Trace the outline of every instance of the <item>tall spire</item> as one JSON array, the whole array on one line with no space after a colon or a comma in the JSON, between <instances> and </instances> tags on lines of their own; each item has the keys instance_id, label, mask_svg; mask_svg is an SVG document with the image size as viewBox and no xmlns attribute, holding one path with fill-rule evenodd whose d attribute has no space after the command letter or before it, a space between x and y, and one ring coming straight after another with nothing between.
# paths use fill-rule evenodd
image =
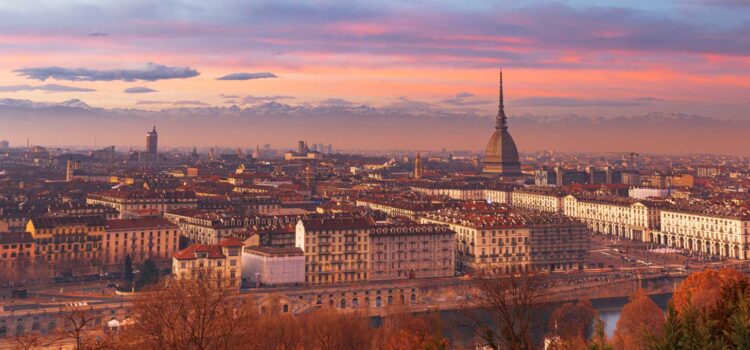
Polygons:
<instances>
[{"instance_id":1,"label":"tall spire","mask_svg":"<svg viewBox=\"0 0 750 350\"><path fill-rule=\"evenodd\" d=\"M500 129L507 128L507 118L504 112L503 88L502 71L502 67L499 74L499 97L498 114L496 118L496 129Z\"/></svg>"}]
</instances>

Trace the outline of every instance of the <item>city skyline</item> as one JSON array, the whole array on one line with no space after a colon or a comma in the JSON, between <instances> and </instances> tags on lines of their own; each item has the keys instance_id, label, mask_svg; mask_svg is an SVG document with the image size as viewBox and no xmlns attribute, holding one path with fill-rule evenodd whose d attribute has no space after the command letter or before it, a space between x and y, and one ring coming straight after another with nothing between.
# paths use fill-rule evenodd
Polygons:
<instances>
[{"instance_id":1,"label":"city skyline","mask_svg":"<svg viewBox=\"0 0 750 350\"><path fill-rule=\"evenodd\" d=\"M746 119L749 65L747 48L748 18L747 4L736 1L703 2L697 1L631 2L567 2L533 1L518 5L501 5L478 1L455 6L450 3L394 2L367 5L339 2L321 6L308 2L224 2L219 7L191 1L139 1L109 5L85 1L68 4L49 2L32 9L22 2L6 2L0 5L3 58L0 62L0 97L45 102L60 102L78 98L95 107L158 110L175 107L238 106L244 107L275 101L296 106L330 106L425 107L456 113L493 114L495 84L489 77L502 65L514 83L507 100L512 115L544 115L575 114L610 117L656 112L696 114L717 119Z\"/></svg>"}]
</instances>

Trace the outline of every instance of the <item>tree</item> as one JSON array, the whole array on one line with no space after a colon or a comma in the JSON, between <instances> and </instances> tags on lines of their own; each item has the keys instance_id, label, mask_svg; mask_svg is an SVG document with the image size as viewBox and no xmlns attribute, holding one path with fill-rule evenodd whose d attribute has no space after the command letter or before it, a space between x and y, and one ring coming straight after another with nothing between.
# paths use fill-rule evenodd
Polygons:
<instances>
[{"instance_id":1,"label":"tree","mask_svg":"<svg viewBox=\"0 0 750 350\"><path fill-rule=\"evenodd\" d=\"M407 309L397 306L391 306L387 308L385 317L383 319L384 324L377 332L373 348L377 349L392 350L408 350L413 349L436 350L448 349L449 343L443 334L438 314L431 313L427 315L412 315Z\"/></svg>"},{"instance_id":2,"label":"tree","mask_svg":"<svg viewBox=\"0 0 750 350\"><path fill-rule=\"evenodd\" d=\"M726 300L733 300L738 290L742 291L743 294L747 294L750 278L735 269L726 268L721 270L707 270L691 274L675 291L672 300L674 304L676 312L680 314L686 309L688 305L697 308L699 312L714 313L724 308Z\"/></svg>"},{"instance_id":3,"label":"tree","mask_svg":"<svg viewBox=\"0 0 750 350\"><path fill-rule=\"evenodd\" d=\"M606 333L606 326L604 321L600 319L597 314L594 323L594 330L592 336L592 338L587 347L588 350L613 350L612 344L609 344Z\"/></svg>"},{"instance_id":4,"label":"tree","mask_svg":"<svg viewBox=\"0 0 750 350\"><path fill-rule=\"evenodd\" d=\"M133 275L133 271L132 260L131 256L129 254L125 256L124 268L123 277L125 281L132 282L134 277Z\"/></svg>"},{"instance_id":5,"label":"tree","mask_svg":"<svg viewBox=\"0 0 750 350\"><path fill-rule=\"evenodd\" d=\"M137 284L139 288L157 283L159 278L159 273L157 268L154 262L150 259L146 259L140 266L139 270L140 270L138 279Z\"/></svg>"},{"instance_id":6,"label":"tree","mask_svg":"<svg viewBox=\"0 0 750 350\"><path fill-rule=\"evenodd\" d=\"M648 348L651 344L651 337L655 334L659 334L664 326L664 316L662 311L648 296L643 290L637 290L630 298L628 303L624 306L618 319L614 335L614 347L618 350L643 350Z\"/></svg>"},{"instance_id":7,"label":"tree","mask_svg":"<svg viewBox=\"0 0 750 350\"><path fill-rule=\"evenodd\" d=\"M348 313L343 313L331 308L324 308L306 315L300 316L299 325L301 325L302 332L303 348L308 349L334 350L341 349L370 349L373 339L373 331L369 324L369 319L356 314Z\"/></svg>"},{"instance_id":8,"label":"tree","mask_svg":"<svg viewBox=\"0 0 750 350\"><path fill-rule=\"evenodd\" d=\"M489 315L490 321L486 321L480 316L473 317L476 328L477 335L485 345L493 349L523 350L536 348L532 333L535 328L539 326L539 313L545 301L543 296L544 284L542 275L526 271L522 271L508 275L503 275L493 271L483 271L474 279L479 290L478 305L479 310Z\"/></svg>"},{"instance_id":9,"label":"tree","mask_svg":"<svg viewBox=\"0 0 750 350\"><path fill-rule=\"evenodd\" d=\"M64 338L73 340L76 345L75 349L79 350L91 348L100 348L93 345L98 343L95 338L91 337L91 332L97 331L96 326L101 325L102 316L95 313L89 306L82 306L80 307L75 307L60 313L59 317L61 321L60 335Z\"/></svg>"},{"instance_id":10,"label":"tree","mask_svg":"<svg viewBox=\"0 0 750 350\"><path fill-rule=\"evenodd\" d=\"M37 348L47 348L55 341L48 337L44 337L38 333L33 332L31 333L27 333L21 334L14 336L13 340L17 346L14 348L21 350L29 350Z\"/></svg>"},{"instance_id":11,"label":"tree","mask_svg":"<svg viewBox=\"0 0 750 350\"><path fill-rule=\"evenodd\" d=\"M728 321L728 328L724 334L732 344L734 349L750 349L750 304L746 298L739 295L733 312Z\"/></svg>"},{"instance_id":12,"label":"tree","mask_svg":"<svg viewBox=\"0 0 750 350\"><path fill-rule=\"evenodd\" d=\"M143 292L136 300L133 307L134 323L123 331L124 342L133 348L160 349L239 349L248 343L248 337L257 337L256 327L259 314L249 296L236 294L233 290L223 287L215 277L206 275L182 280L167 279L151 289Z\"/></svg>"},{"instance_id":13,"label":"tree","mask_svg":"<svg viewBox=\"0 0 750 350\"><path fill-rule=\"evenodd\" d=\"M580 299L577 304L569 303L565 303L554 311L550 317L549 326L549 335L558 338L564 342L572 342L578 340L585 340L595 318L597 313L588 299Z\"/></svg>"}]
</instances>

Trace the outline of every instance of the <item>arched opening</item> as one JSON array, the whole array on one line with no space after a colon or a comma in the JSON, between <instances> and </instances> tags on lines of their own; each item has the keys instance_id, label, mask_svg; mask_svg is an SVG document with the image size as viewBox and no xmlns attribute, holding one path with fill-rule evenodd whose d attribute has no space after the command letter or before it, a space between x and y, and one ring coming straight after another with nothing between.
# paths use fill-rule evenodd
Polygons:
<instances>
[{"instance_id":1,"label":"arched opening","mask_svg":"<svg viewBox=\"0 0 750 350\"><path fill-rule=\"evenodd\" d=\"M356 297L352 299L352 307L357 308L359 306L358 297L357 299Z\"/></svg>"},{"instance_id":2,"label":"arched opening","mask_svg":"<svg viewBox=\"0 0 750 350\"><path fill-rule=\"evenodd\" d=\"M375 300L375 306L378 307L382 307L382 300L380 296L377 296Z\"/></svg>"},{"instance_id":3,"label":"arched opening","mask_svg":"<svg viewBox=\"0 0 750 350\"><path fill-rule=\"evenodd\" d=\"M345 309L346 307L346 299L341 299L340 302L340 307L341 309Z\"/></svg>"}]
</instances>

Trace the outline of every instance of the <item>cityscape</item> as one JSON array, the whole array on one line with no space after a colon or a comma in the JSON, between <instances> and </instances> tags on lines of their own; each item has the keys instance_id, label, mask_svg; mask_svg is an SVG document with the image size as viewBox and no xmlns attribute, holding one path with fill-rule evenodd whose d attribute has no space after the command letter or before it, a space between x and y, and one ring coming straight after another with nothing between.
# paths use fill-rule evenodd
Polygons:
<instances>
[{"instance_id":1,"label":"cityscape","mask_svg":"<svg viewBox=\"0 0 750 350\"><path fill-rule=\"evenodd\" d=\"M37 14L26 3L10 1L0 9L0 109L0 349L372 349L585 350L750 349L750 155L747 147L750 53L746 52L750 6L741 1L613 3L535 1L523 4L417 2L413 3L217 2L214 6L192 1L45 2ZM714 19L690 20L710 12Z\"/></svg>"}]
</instances>

